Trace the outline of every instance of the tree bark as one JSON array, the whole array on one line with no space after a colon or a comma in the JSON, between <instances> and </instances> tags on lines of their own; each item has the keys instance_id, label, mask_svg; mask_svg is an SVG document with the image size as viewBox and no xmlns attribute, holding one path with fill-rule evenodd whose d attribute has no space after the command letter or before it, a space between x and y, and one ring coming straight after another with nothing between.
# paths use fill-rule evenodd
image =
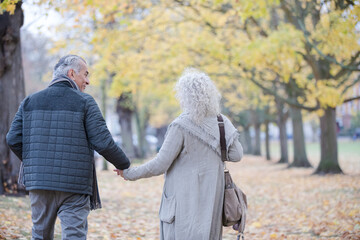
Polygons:
<instances>
[{"instance_id":1,"label":"tree bark","mask_svg":"<svg viewBox=\"0 0 360 240\"><path fill-rule=\"evenodd\" d=\"M325 109L325 114L320 118L321 140L320 138L321 150L321 156L320 163L315 172L316 174L339 173L343 173L339 165L338 160L337 136L336 133L336 109L328 107L330 108Z\"/></svg>"},{"instance_id":2,"label":"tree bark","mask_svg":"<svg viewBox=\"0 0 360 240\"><path fill-rule=\"evenodd\" d=\"M303 123L302 118L301 109L290 107L290 112L292 121L293 137L293 144L294 152L293 161L290 165L290 167L312 167L308 160L306 153L305 144L304 134L303 127Z\"/></svg>"},{"instance_id":3,"label":"tree bark","mask_svg":"<svg viewBox=\"0 0 360 240\"><path fill-rule=\"evenodd\" d=\"M270 153L270 144L269 129L269 123L267 120L265 123L265 132L266 136L265 141L266 159L269 160L271 160Z\"/></svg>"},{"instance_id":4,"label":"tree bark","mask_svg":"<svg viewBox=\"0 0 360 240\"><path fill-rule=\"evenodd\" d=\"M135 109L135 115L137 131L138 141L138 151L137 153L139 158L145 158L147 151L148 145L147 147L146 134L146 130L149 118L149 115L145 109L144 112L141 112Z\"/></svg>"},{"instance_id":5,"label":"tree bark","mask_svg":"<svg viewBox=\"0 0 360 240\"><path fill-rule=\"evenodd\" d=\"M276 104L278 117L277 122L279 129L280 152L281 153L280 160L279 159L278 163L288 163L288 150L287 137L286 122L287 118L285 113L284 112L284 103L278 100L276 100Z\"/></svg>"},{"instance_id":6,"label":"tree bark","mask_svg":"<svg viewBox=\"0 0 360 240\"><path fill-rule=\"evenodd\" d=\"M256 156L260 156L261 154L261 147L260 130L261 124L257 123L254 127L255 127L255 139L254 150L253 154Z\"/></svg>"},{"instance_id":7,"label":"tree bark","mask_svg":"<svg viewBox=\"0 0 360 240\"><path fill-rule=\"evenodd\" d=\"M260 111L257 109L253 109L250 111L251 115L251 124L254 126L255 134L253 149L253 153L252 154L256 156L260 156L261 154L261 143L260 134L260 130L262 119L262 117Z\"/></svg>"},{"instance_id":8,"label":"tree bark","mask_svg":"<svg viewBox=\"0 0 360 240\"><path fill-rule=\"evenodd\" d=\"M121 130L122 146L123 149L126 155L130 158L132 158L136 156L132 136L133 135L132 128L132 118L133 110L132 110L130 102L131 102L131 97L128 93L124 93L118 98L117 105L117 111L119 118L119 122Z\"/></svg>"},{"instance_id":9,"label":"tree bark","mask_svg":"<svg viewBox=\"0 0 360 240\"><path fill-rule=\"evenodd\" d=\"M106 85L106 81L105 79L101 79L100 85L101 91L101 108L104 119L106 120L106 110L107 102ZM102 170L108 170L108 165L106 159L103 159L102 168Z\"/></svg>"},{"instance_id":10,"label":"tree bark","mask_svg":"<svg viewBox=\"0 0 360 240\"><path fill-rule=\"evenodd\" d=\"M25 98L25 91L21 52L20 33L20 29L23 24L23 12L21 8L21 1L16 4L16 9L13 15L9 15L8 11L0 15L0 103L0 172L0 194L4 194L4 191L9 191L12 193L16 193L18 189L17 182L18 172L19 174L20 161L9 149L6 143L6 135L9 129L11 123L20 103Z\"/></svg>"},{"instance_id":11,"label":"tree bark","mask_svg":"<svg viewBox=\"0 0 360 240\"><path fill-rule=\"evenodd\" d=\"M161 126L163 127L156 128L156 137L158 141L157 144L157 152L159 151L165 139L165 137L167 130L168 126L167 125L165 126Z\"/></svg>"},{"instance_id":12,"label":"tree bark","mask_svg":"<svg viewBox=\"0 0 360 240\"><path fill-rule=\"evenodd\" d=\"M247 154L252 154L253 152L252 144L252 140L251 138L249 126L245 127L244 128L244 139L243 143L244 153Z\"/></svg>"},{"instance_id":13,"label":"tree bark","mask_svg":"<svg viewBox=\"0 0 360 240\"><path fill-rule=\"evenodd\" d=\"M316 120L311 120L310 123L312 132L312 136L311 141L314 142L318 141L318 131L319 127L317 123L317 122L314 121Z\"/></svg>"}]
</instances>

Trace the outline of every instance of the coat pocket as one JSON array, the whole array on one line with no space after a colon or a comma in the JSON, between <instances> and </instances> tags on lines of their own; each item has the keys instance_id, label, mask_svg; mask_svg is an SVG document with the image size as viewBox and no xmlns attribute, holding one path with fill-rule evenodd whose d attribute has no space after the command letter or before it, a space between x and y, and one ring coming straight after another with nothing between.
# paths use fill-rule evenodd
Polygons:
<instances>
[{"instance_id":1,"label":"coat pocket","mask_svg":"<svg viewBox=\"0 0 360 240\"><path fill-rule=\"evenodd\" d=\"M176 205L175 196L167 197L163 194L162 202L161 205L159 213L159 217L162 222L165 222L171 224L175 219L175 207Z\"/></svg>"}]
</instances>

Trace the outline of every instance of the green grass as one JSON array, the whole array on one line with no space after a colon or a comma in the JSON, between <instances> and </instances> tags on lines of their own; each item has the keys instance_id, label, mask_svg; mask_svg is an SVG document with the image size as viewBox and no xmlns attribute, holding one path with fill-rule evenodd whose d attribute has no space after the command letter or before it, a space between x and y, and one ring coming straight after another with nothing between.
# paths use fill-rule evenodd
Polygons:
<instances>
[{"instance_id":1,"label":"green grass","mask_svg":"<svg viewBox=\"0 0 360 240\"><path fill-rule=\"evenodd\" d=\"M358 158L360 162L360 141L345 140L341 139L342 140L338 140L338 148L339 158L355 157L359 157ZM320 157L320 142L306 142L306 151L309 156L316 156ZM275 159L280 157L280 145L279 141L275 140L271 140L273 141L270 141L270 151L271 157ZM291 158L293 154L293 142L292 140L288 140L288 145L289 157ZM263 141L262 146L262 153L265 154L265 144Z\"/></svg>"},{"instance_id":2,"label":"green grass","mask_svg":"<svg viewBox=\"0 0 360 240\"><path fill-rule=\"evenodd\" d=\"M354 141L350 139L338 139L338 157L341 168L346 172L356 173L356 174L360 173L360 140ZM320 142L306 142L306 148L307 156L312 165L316 167L320 160ZM272 140L270 143L270 154L272 161L277 162L280 158L280 143L276 140ZM291 162L293 158L293 141L288 139L288 145L289 161ZM262 155L265 156L265 144L263 141L262 146Z\"/></svg>"}]
</instances>

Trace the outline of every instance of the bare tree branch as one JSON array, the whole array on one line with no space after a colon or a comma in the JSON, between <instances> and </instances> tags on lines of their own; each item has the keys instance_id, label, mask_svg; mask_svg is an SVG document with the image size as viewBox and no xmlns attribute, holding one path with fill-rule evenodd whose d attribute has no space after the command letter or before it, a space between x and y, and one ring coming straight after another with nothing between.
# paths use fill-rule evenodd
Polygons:
<instances>
[{"instance_id":1,"label":"bare tree branch","mask_svg":"<svg viewBox=\"0 0 360 240\"><path fill-rule=\"evenodd\" d=\"M358 77L356 78L358 79L353 80L355 81L353 82L347 86L345 88L342 92L342 94L346 93L348 89L352 87L358 83L359 81L360 83L360 73Z\"/></svg>"},{"instance_id":2,"label":"bare tree branch","mask_svg":"<svg viewBox=\"0 0 360 240\"><path fill-rule=\"evenodd\" d=\"M297 21L295 20L297 19L293 14L294 11L295 13L295 9L291 8L291 6L288 6L288 5L285 0L282 0L281 3L281 8L284 12L286 20L291 23L298 29L300 29L300 26L299 26Z\"/></svg>"},{"instance_id":3,"label":"bare tree branch","mask_svg":"<svg viewBox=\"0 0 360 240\"><path fill-rule=\"evenodd\" d=\"M342 10L346 9L351 6L355 5L354 1L350 0L339 0L335 1L335 3L336 9L340 9Z\"/></svg>"},{"instance_id":4,"label":"bare tree branch","mask_svg":"<svg viewBox=\"0 0 360 240\"><path fill-rule=\"evenodd\" d=\"M254 76L248 79L255 84L257 86L264 91L265 94L274 96L276 98L283 102L288 104L294 107L299 108L310 111L314 111L319 109L320 107L319 103L314 107L310 107L302 105L295 101L293 101L284 97L277 93L276 89L272 89L267 87L265 87L264 82L260 82L259 80L255 80ZM217 76L226 76L230 77L241 78L241 76L237 74L231 74L223 73L219 74L217 73L213 73L210 75ZM254 71L255 70L251 70L252 74L255 74ZM246 70L244 69L245 72L249 72L249 70Z\"/></svg>"},{"instance_id":5,"label":"bare tree branch","mask_svg":"<svg viewBox=\"0 0 360 240\"><path fill-rule=\"evenodd\" d=\"M201 12L194 6L188 2L187 1L185 5L184 2L179 0L176 0L174 1L185 7L187 7L194 11L197 16L201 17L206 26L208 26L211 30L211 32L215 35L217 35L216 28L217 30L217 27L212 25L211 23L203 18Z\"/></svg>"},{"instance_id":6,"label":"bare tree branch","mask_svg":"<svg viewBox=\"0 0 360 240\"><path fill-rule=\"evenodd\" d=\"M352 101L356 100L360 100L360 96L355 96L357 97L353 97L351 98L345 99L343 103L351 102Z\"/></svg>"},{"instance_id":7,"label":"bare tree branch","mask_svg":"<svg viewBox=\"0 0 360 240\"><path fill-rule=\"evenodd\" d=\"M256 20L255 18L251 16L249 19L250 20L260 29L260 32L259 32L261 36L266 37L268 37L268 35L265 31Z\"/></svg>"},{"instance_id":8,"label":"bare tree branch","mask_svg":"<svg viewBox=\"0 0 360 240\"><path fill-rule=\"evenodd\" d=\"M343 85L348 81L350 77L352 72L351 71L347 71L347 75L343 78L343 80L338 83L336 87L338 88Z\"/></svg>"},{"instance_id":9,"label":"bare tree branch","mask_svg":"<svg viewBox=\"0 0 360 240\"><path fill-rule=\"evenodd\" d=\"M352 56L350 61L348 65L346 66L352 66L356 65L355 66L359 65L359 63L354 64L356 60L360 55L360 51L359 51L353 56ZM340 79L338 78L342 77L345 73L346 75L347 69L343 68L342 67L340 71L339 69L339 72L333 77L336 79Z\"/></svg>"},{"instance_id":10,"label":"bare tree branch","mask_svg":"<svg viewBox=\"0 0 360 240\"><path fill-rule=\"evenodd\" d=\"M320 106L317 103L317 106L313 107L308 107L298 103L298 102L285 98L284 97L277 94L275 90L269 89L265 87L259 82L254 78L250 78L251 83L252 82L264 91L265 94L269 94L290 105L296 108L300 108L305 110L312 111L318 110Z\"/></svg>"},{"instance_id":11,"label":"bare tree branch","mask_svg":"<svg viewBox=\"0 0 360 240\"><path fill-rule=\"evenodd\" d=\"M248 19L246 19L244 25L244 29L250 41L251 40L252 42L253 39L248 29L248 21L249 23Z\"/></svg>"}]
</instances>

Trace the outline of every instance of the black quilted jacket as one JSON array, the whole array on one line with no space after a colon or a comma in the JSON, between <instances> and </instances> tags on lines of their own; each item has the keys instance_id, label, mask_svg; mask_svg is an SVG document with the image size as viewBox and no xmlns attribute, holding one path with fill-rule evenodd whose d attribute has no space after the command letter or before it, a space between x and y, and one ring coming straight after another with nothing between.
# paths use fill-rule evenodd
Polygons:
<instances>
[{"instance_id":1,"label":"black quilted jacket","mask_svg":"<svg viewBox=\"0 0 360 240\"><path fill-rule=\"evenodd\" d=\"M29 96L22 102L7 135L7 142L12 151L23 161L24 169L25 185L27 190L39 189L72 192L91 195L93 182L93 163L94 149L102 155L118 169L125 169L129 167L130 163L123 151L115 144L95 100L89 95L74 89L66 82L59 82L44 90Z\"/></svg>"}]
</instances>

